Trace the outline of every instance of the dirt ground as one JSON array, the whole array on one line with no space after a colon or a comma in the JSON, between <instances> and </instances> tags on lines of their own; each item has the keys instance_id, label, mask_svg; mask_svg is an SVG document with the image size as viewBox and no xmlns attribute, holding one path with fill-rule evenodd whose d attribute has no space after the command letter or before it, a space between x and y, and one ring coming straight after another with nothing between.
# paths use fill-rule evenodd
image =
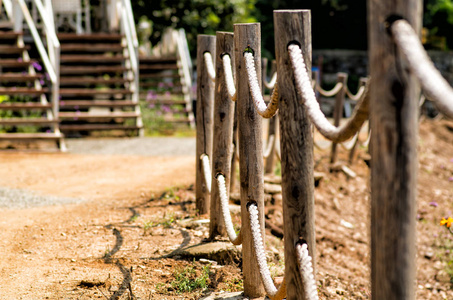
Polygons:
<instances>
[{"instance_id":1,"label":"dirt ground","mask_svg":"<svg viewBox=\"0 0 453 300\"><path fill-rule=\"evenodd\" d=\"M30 153L0 153L0 187L21 188L43 195L81 199L78 203L21 209L11 208L0 208L0 299L197 299L212 292L242 290L240 265L222 265L211 262L186 260L168 255L183 246L199 244L207 235L206 216L197 216L194 205L194 156L162 157L119 155L48 154ZM368 154L361 148L355 165L349 166L358 176L349 179L343 172L329 173L329 150L315 150L315 169L326 174L315 191L317 255L316 259L317 279L321 299L370 299L369 268L369 170L363 159ZM450 253L453 244L452 237L439 223L441 217L453 216L453 122L441 121L423 121L420 128L417 233L417 279L414 287L417 291L417 299L453 299L449 263L453 258ZM271 255L271 274L277 277L283 275L283 243L268 230L266 249ZM207 271L206 290L199 289L189 292L180 291L182 283L177 279L180 274L193 279L201 277ZM266 217L276 226L282 226L281 206L276 196L271 201ZM346 160L348 152L339 147L339 160ZM183 225L189 220L201 220L198 227ZM239 220L237 212L233 219Z\"/></svg>"}]
</instances>

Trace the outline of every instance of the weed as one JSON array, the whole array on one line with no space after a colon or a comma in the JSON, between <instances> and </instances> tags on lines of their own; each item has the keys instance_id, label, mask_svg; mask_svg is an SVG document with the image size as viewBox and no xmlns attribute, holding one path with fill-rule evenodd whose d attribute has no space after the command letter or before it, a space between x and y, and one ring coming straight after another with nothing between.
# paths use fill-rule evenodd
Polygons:
<instances>
[{"instance_id":1,"label":"weed","mask_svg":"<svg viewBox=\"0 0 453 300\"><path fill-rule=\"evenodd\" d=\"M226 283L227 286L226 291L230 292L234 292L243 290L243 279L239 277L235 277L228 281Z\"/></svg>"},{"instance_id":2,"label":"weed","mask_svg":"<svg viewBox=\"0 0 453 300\"><path fill-rule=\"evenodd\" d=\"M208 265L203 267L201 275L198 275L196 271L193 266L189 266L181 270L177 271L173 274L175 278L171 285L174 290L179 294L187 292L191 292L198 289L204 290L208 288L209 283L210 265Z\"/></svg>"}]
</instances>

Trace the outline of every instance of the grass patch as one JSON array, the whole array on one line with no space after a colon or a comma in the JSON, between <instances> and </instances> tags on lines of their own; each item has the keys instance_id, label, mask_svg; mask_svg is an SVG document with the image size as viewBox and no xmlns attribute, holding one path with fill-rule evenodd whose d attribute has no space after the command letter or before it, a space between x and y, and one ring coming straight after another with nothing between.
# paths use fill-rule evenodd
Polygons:
<instances>
[{"instance_id":1,"label":"grass patch","mask_svg":"<svg viewBox=\"0 0 453 300\"><path fill-rule=\"evenodd\" d=\"M171 286L177 294L185 293L189 293L198 290L204 291L208 288L209 284L210 265L202 267L201 274L192 266L188 266L182 269L175 271L173 275L175 279L171 284Z\"/></svg>"}]
</instances>

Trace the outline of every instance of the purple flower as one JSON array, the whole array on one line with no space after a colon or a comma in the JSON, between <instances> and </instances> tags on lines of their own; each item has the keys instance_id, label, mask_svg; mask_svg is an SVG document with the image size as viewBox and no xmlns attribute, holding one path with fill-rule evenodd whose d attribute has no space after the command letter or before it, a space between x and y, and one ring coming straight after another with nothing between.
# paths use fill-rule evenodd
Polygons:
<instances>
[{"instance_id":1,"label":"purple flower","mask_svg":"<svg viewBox=\"0 0 453 300\"><path fill-rule=\"evenodd\" d=\"M434 201L433 201L429 203L429 205L434 207L438 207L438 203Z\"/></svg>"},{"instance_id":2,"label":"purple flower","mask_svg":"<svg viewBox=\"0 0 453 300\"><path fill-rule=\"evenodd\" d=\"M47 128L46 133L51 133L52 132L49 128L48 130Z\"/></svg>"},{"instance_id":3,"label":"purple flower","mask_svg":"<svg viewBox=\"0 0 453 300\"><path fill-rule=\"evenodd\" d=\"M149 90L147 94L146 101L150 101L156 99L157 97L156 93L152 90Z\"/></svg>"},{"instance_id":4,"label":"purple flower","mask_svg":"<svg viewBox=\"0 0 453 300\"><path fill-rule=\"evenodd\" d=\"M60 105L65 105L65 102L64 101L60 101Z\"/></svg>"},{"instance_id":5,"label":"purple flower","mask_svg":"<svg viewBox=\"0 0 453 300\"><path fill-rule=\"evenodd\" d=\"M46 71L45 76L47 80L50 80L50 76Z\"/></svg>"},{"instance_id":6,"label":"purple flower","mask_svg":"<svg viewBox=\"0 0 453 300\"><path fill-rule=\"evenodd\" d=\"M75 109L79 112L81 111L78 111L79 107L78 105L77 105L75 105L74 108Z\"/></svg>"},{"instance_id":7,"label":"purple flower","mask_svg":"<svg viewBox=\"0 0 453 300\"><path fill-rule=\"evenodd\" d=\"M453 177L449 177L448 179L449 181L453 181Z\"/></svg>"},{"instance_id":8,"label":"purple flower","mask_svg":"<svg viewBox=\"0 0 453 300\"><path fill-rule=\"evenodd\" d=\"M171 110L169 106L163 105L161 106L163 107L161 107L164 112L167 113L171 112Z\"/></svg>"},{"instance_id":9,"label":"purple flower","mask_svg":"<svg viewBox=\"0 0 453 300\"><path fill-rule=\"evenodd\" d=\"M37 62L33 62L32 65L37 71L41 71L42 70L42 66Z\"/></svg>"},{"instance_id":10,"label":"purple flower","mask_svg":"<svg viewBox=\"0 0 453 300\"><path fill-rule=\"evenodd\" d=\"M41 85L44 85L44 81L45 80L41 79L39 81Z\"/></svg>"},{"instance_id":11,"label":"purple flower","mask_svg":"<svg viewBox=\"0 0 453 300\"><path fill-rule=\"evenodd\" d=\"M171 95L172 94L168 91L165 92L165 97L170 97Z\"/></svg>"},{"instance_id":12,"label":"purple flower","mask_svg":"<svg viewBox=\"0 0 453 300\"><path fill-rule=\"evenodd\" d=\"M169 87L173 87L174 86L173 82L169 82L168 85Z\"/></svg>"},{"instance_id":13,"label":"purple flower","mask_svg":"<svg viewBox=\"0 0 453 300\"><path fill-rule=\"evenodd\" d=\"M153 109L155 108L155 103L150 103L148 106L148 108Z\"/></svg>"},{"instance_id":14,"label":"purple flower","mask_svg":"<svg viewBox=\"0 0 453 300\"><path fill-rule=\"evenodd\" d=\"M18 62L22 62L23 60L20 56L17 60Z\"/></svg>"},{"instance_id":15,"label":"purple flower","mask_svg":"<svg viewBox=\"0 0 453 300\"><path fill-rule=\"evenodd\" d=\"M163 82L159 82L158 85L159 88L163 88L165 85L165 83Z\"/></svg>"}]
</instances>

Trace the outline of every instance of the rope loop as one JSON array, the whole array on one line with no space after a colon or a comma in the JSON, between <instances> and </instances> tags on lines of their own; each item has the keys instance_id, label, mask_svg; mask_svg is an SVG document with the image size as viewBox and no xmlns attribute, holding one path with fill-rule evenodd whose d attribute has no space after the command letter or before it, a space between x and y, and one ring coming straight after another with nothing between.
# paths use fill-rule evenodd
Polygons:
<instances>
[{"instance_id":1,"label":"rope loop","mask_svg":"<svg viewBox=\"0 0 453 300\"><path fill-rule=\"evenodd\" d=\"M275 85L271 98L270 102L268 106L266 105L262 95L257 76L255 68L254 58L252 52L245 52L244 55L246 66L246 70L249 84L250 92L252 96L258 114L265 118L269 118L273 117L276 113L278 109L278 85Z\"/></svg>"},{"instance_id":2,"label":"rope loop","mask_svg":"<svg viewBox=\"0 0 453 300\"><path fill-rule=\"evenodd\" d=\"M202 55L204 56L204 60L206 67L208 75L213 82L215 82L216 74L213 63L213 60L210 52L206 52Z\"/></svg>"},{"instance_id":3,"label":"rope loop","mask_svg":"<svg viewBox=\"0 0 453 300\"><path fill-rule=\"evenodd\" d=\"M212 176L211 173L210 163L208 155L204 154L203 153L200 157L201 161L202 161L203 173L206 185L209 193L211 193Z\"/></svg>"},{"instance_id":4,"label":"rope loop","mask_svg":"<svg viewBox=\"0 0 453 300\"><path fill-rule=\"evenodd\" d=\"M225 182L225 178L223 174L219 173L216 177L219 191L221 207L222 213L228 236L233 245L240 245L242 242L242 237L241 230L237 236L232 222L229 206L229 198L227 194L226 186Z\"/></svg>"},{"instance_id":5,"label":"rope loop","mask_svg":"<svg viewBox=\"0 0 453 300\"><path fill-rule=\"evenodd\" d=\"M319 105L318 101L316 100L315 93L310 82L302 54L301 48L297 45L291 44L288 49L297 88L302 97L302 101L307 110L308 116L321 134L328 139L337 143L345 141L354 136L368 117L369 113L369 94L368 88L361 99L360 99L355 108L351 118L346 123L341 126L337 127L330 123L322 112Z\"/></svg>"},{"instance_id":6,"label":"rope loop","mask_svg":"<svg viewBox=\"0 0 453 300\"><path fill-rule=\"evenodd\" d=\"M332 97L339 93L343 88L343 83L341 82L337 82L337 83L333 89L329 91L322 89L320 85L315 85L316 90L323 96L326 97Z\"/></svg>"},{"instance_id":7,"label":"rope loop","mask_svg":"<svg viewBox=\"0 0 453 300\"><path fill-rule=\"evenodd\" d=\"M277 79L277 72L274 72L273 76L272 76L270 81L268 83L265 79L263 82L265 87L269 89L273 89L276 83Z\"/></svg>"},{"instance_id":8,"label":"rope loop","mask_svg":"<svg viewBox=\"0 0 453 300\"><path fill-rule=\"evenodd\" d=\"M420 41L418 36L408 22L402 19L400 19L395 21L391 24L390 31L398 48L403 54L407 60L409 68L413 74L417 77L427 98L435 102L439 110L445 115L453 119L453 89L436 68L424 49Z\"/></svg>"},{"instance_id":9,"label":"rope loop","mask_svg":"<svg viewBox=\"0 0 453 300\"><path fill-rule=\"evenodd\" d=\"M224 54L222 57L223 66L224 70L225 81L229 96L232 101L236 101L237 99L237 93L235 85L235 81L233 77L231 58L229 54Z\"/></svg>"},{"instance_id":10,"label":"rope loop","mask_svg":"<svg viewBox=\"0 0 453 300\"><path fill-rule=\"evenodd\" d=\"M312 263L312 259L309 254L308 249L308 245L305 243L300 244L299 242L296 246L296 252L298 260L299 266L299 271L301 275L307 300L319 300L318 296L316 282L314 277Z\"/></svg>"}]
</instances>

